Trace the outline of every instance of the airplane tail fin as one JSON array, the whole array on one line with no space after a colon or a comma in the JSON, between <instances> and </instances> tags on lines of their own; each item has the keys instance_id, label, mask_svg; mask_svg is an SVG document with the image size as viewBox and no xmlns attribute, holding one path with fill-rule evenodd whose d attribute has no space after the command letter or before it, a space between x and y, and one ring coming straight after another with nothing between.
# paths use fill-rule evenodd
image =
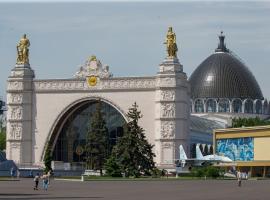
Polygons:
<instances>
[{"instance_id":1,"label":"airplane tail fin","mask_svg":"<svg viewBox=\"0 0 270 200\"><path fill-rule=\"evenodd\" d=\"M196 159L203 159L203 156L201 151L198 144L197 146L196 144Z\"/></svg>"},{"instance_id":2,"label":"airplane tail fin","mask_svg":"<svg viewBox=\"0 0 270 200\"><path fill-rule=\"evenodd\" d=\"M179 148L180 156L180 160L187 160L187 157L184 149L182 145L180 145Z\"/></svg>"}]
</instances>

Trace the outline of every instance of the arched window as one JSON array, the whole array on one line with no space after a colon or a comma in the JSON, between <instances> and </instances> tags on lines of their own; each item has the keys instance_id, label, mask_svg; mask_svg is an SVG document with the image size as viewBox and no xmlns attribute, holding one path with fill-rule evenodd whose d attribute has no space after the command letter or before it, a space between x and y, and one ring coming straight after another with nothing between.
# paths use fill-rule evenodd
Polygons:
<instances>
[{"instance_id":1,"label":"arched window","mask_svg":"<svg viewBox=\"0 0 270 200\"><path fill-rule=\"evenodd\" d=\"M230 107L229 100L227 99L222 99L220 100L218 106L219 104L218 108L218 112L230 112Z\"/></svg>"},{"instance_id":2,"label":"arched window","mask_svg":"<svg viewBox=\"0 0 270 200\"><path fill-rule=\"evenodd\" d=\"M268 114L268 105L267 101L268 100L264 101L263 106L263 114Z\"/></svg>"},{"instance_id":3,"label":"arched window","mask_svg":"<svg viewBox=\"0 0 270 200\"><path fill-rule=\"evenodd\" d=\"M204 112L204 107L203 100L199 99L198 98L195 102L195 112L198 113Z\"/></svg>"},{"instance_id":4,"label":"arched window","mask_svg":"<svg viewBox=\"0 0 270 200\"><path fill-rule=\"evenodd\" d=\"M262 104L261 100L256 100L255 106L255 110L256 114L262 114Z\"/></svg>"},{"instance_id":5,"label":"arched window","mask_svg":"<svg viewBox=\"0 0 270 200\"><path fill-rule=\"evenodd\" d=\"M81 166L81 163L85 161L86 154L85 149L90 132L93 122L98 106L100 106L102 114L105 124L107 135L107 142L108 154L112 149L118 139L123 136L123 128L126 122L122 115L112 106L105 102L93 100L93 101L84 102L77 105L70 111L70 114L66 121L63 120L59 121L59 135L53 140L56 140L55 146L53 150L53 160L67 162L77 164L77 166Z\"/></svg>"},{"instance_id":6,"label":"arched window","mask_svg":"<svg viewBox=\"0 0 270 200\"><path fill-rule=\"evenodd\" d=\"M242 111L242 101L240 99L236 99L234 100L233 100L232 104L232 108L234 113L241 113Z\"/></svg>"},{"instance_id":7,"label":"arched window","mask_svg":"<svg viewBox=\"0 0 270 200\"><path fill-rule=\"evenodd\" d=\"M249 99L247 99L245 103L245 108L244 112L247 113L253 113L253 101Z\"/></svg>"},{"instance_id":8,"label":"arched window","mask_svg":"<svg viewBox=\"0 0 270 200\"><path fill-rule=\"evenodd\" d=\"M207 102L207 109L206 107L207 112L216 112L216 101L213 99L209 99Z\"/></svg>"}]
</instances>

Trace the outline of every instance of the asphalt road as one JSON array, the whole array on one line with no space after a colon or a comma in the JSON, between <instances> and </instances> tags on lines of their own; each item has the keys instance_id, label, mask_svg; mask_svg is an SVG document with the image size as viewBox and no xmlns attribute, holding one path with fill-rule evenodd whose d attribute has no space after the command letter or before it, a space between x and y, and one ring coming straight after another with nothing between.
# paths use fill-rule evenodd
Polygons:
<instances>
[{"instance_id":1,"label":"asphalt road","mask_svg":"<svg viewBox=\"0 0 270 200\"><path fill-rule=\"evenodd\" d=\"M236 180L181 180L159 181L88 181L84 182L74 181L52 180L47 192L40 188L38 191L33 190L33 179L20 179L20 181L0 181L0 199L28 199L26 200L38 199L42 200L47 199L49 200L54 199L82 199L121 200L192 200L229 200L265 200L270 199L270 180L253 180L243 181L242 187L238 187Z\"/></svg>"}]
</instances>

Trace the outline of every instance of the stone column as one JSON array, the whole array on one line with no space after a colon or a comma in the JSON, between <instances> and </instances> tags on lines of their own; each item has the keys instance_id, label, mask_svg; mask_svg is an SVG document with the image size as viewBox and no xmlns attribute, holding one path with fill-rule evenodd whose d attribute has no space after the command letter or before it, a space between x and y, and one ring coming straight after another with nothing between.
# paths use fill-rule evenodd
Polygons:
<instances>
[{"instance_id":1,"label":"stone column","mask_svg":"<svg viewBox=\"0 0 270 200\"><path fill-rule=\"evenodd\" d=\"M229 112L232 113L234 112L233 107L233 100L232 100L230 101L229 102Z\"/></svg>"},{"instance_id":2,"label":"stone column","mask_svg":"<svg viewBox=\"0 0 270 200\"><path fill-rule=\"evenodd\" d=\"M179 159L179 146L181 143L184 147L187 154L189 155L188 141L189 139L190 101L190 87L187 81L187 76L183 71L183 67L179 62L177 58L166 58L160 66L160 69L156 77L156 87L155 110L156 108L155 117L155 141L156 159L157 165L161 168L167 168L167 169L175 167L175 159Z\"/></svg>"},{"instance_id":3,"label":"stone column","mask_svg":"<svg viewBox=\"0 0 270 200\"><path fill-rule=\"evenodd\" d=\"M244 101L246 100L242 101L242 113L245 113L245 105L246 101Z\"/></svg>"},{"instance_id":4,"label":"stone column","mask_svg":"<svg viewBox=\"0 0 270 200\"><path fill-rule=\"evenodd\" d=\"M13 161L20 166L30 166L32 163L32 103L33 85L34 71L31 69L29 64L24 64L20 65L16 65L11 71L11 74L8 79L7 90L7 109L8 107L7 116L7 136L6 149L7 159L15 160Z\"/></svg>"}]
</instances>

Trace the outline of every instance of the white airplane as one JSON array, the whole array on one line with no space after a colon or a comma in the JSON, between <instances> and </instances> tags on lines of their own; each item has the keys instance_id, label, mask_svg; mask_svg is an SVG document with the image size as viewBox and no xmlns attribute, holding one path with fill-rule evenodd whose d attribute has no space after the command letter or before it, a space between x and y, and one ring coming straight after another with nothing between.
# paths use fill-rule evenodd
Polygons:
<instances>
[{"instance_id":1,"label":"white airplane","mask_svg":"<svg viewBox=\"0 0 270 200\"><path fill-rule=\"evenodd\" d=\"M182 145L180 145L179 148L180 156L179 160L181 164L181 167L185 167L185 164L188 163L189 163L194 166L201 166L209 164L216 163L233 162L231 159L225 156L220 156L215 154L203 156L198 144L196 147L196 158L187 158L186 154Z\"/></svg>"}]
</instances>

